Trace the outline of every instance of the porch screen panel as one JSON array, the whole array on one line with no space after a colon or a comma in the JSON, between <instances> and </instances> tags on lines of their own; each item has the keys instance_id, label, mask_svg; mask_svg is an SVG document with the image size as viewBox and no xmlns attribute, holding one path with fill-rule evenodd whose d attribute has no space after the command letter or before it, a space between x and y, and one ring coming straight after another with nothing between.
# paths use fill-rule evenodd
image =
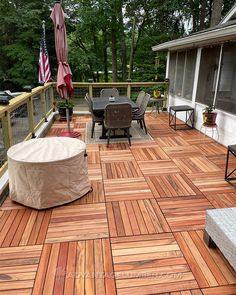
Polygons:
<instances>
[{"instance_id":1,"label":"porch screen panel","mask_svg":"<svg viewBox=\"0 0 236 295\"><path fill-rule=\"evenodd\" d=\"M169 77L169 90L171 94L174 94L175 77L176 63L176 52L171 52L170 55L169 70L169 74L168 79Z\"/></svg>"},{"instance_id":2,"label":"porch screen panel","mask_svg":"<svg viewBox=\"0 0 236 295\"><path fill-rule=\"evenodd\" d=\"M207 48L202 49L199 76L198 84L196 101L207 105L213 104L217 74L218 67L219 61L220 50L220 46L215 47Z\"/></svg>"},{"instance_id":3,"label":"porch screen panel","mask_svg":"<svg viewBox=\"0 0 236 295\"><path fill-rule=\"evenodd\" d=\"M192 100L192 95L194 78L196 61L197 51L198 50L188 50L186 54L186 62L183 86L183 96L185 99Z\"/></svg>"},{"instance_id":4,"label":"porch screen panel","mask_svg":"<svg viewBox=\"0 0 236 295\"><path fill-rule=\"evenodd\" d=\"M221 69L219 82L217 95L216 100L216 106L217 108L231 113L236 114L236 45L235 43L231 43L223 46L223 51Z\"/></svg>"},{"instance_id":5,"label":"porch screen panel","mask_svg":"<svg viewBox=\"0 0 236 295\"><path fill-rule=\"evenodd\" d=\"M178 52L177 57L177 68L175 78L175 85L174 94L177 96L182 96L182 92L183 78L184 73L185 59L185 51L183 52Z\"/></svg>"}]
</instances>

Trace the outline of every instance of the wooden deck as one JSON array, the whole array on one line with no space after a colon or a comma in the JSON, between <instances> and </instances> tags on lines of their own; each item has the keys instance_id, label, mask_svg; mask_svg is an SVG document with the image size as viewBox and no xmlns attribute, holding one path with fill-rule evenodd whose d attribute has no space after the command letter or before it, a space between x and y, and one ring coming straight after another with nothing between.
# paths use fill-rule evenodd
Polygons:
<instances>
[{"instance_id":1,"label":"wooden deck","mask_svg":"<svg viewBox=\"0 0 236 295\"><path fill-rule=\"evenodd\" d=\"M236 190L224 180L224 168L227 149L195 130L185 130L175 131L168 127L168 116L162 112L158 117L147 115L146 122L153 141L133 142L131 149L127 143L111 144L109 148L104 145L87 145L89 174L94 190L81 199L67 205L44 211L37 211L15 204L7 198L0 211L0 295L37 294L120 295L160 294L165 295L236 295L236 274L225 259L217 249L210 249L203 243L203 233L206 209L236 206ZM91 119L87 116L74 117L72 124L75 130L81 132L84 139L86 122ZM48 136L55 136L65 128L65 123L55 122Z\"/></svg>"}]
</instances>

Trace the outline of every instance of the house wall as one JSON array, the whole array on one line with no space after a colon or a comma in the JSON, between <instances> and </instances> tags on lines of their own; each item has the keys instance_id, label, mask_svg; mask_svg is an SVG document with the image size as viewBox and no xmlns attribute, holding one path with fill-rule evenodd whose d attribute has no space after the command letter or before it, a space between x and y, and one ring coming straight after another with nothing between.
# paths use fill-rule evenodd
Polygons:
<instances>
[{"instance_id":1,"label":"house wall","mask_svg":"<svg viewBox=\"0 0 236 295\"><path fill-rule=\"evenodd\" d=\"M220 136L218 141L225 146L231 145L232 144L236 144L236 116L216 109L217 115L216 123L217 123L219 131ZM169 106L180 105L188 105L192 106L195 110L195 129L200 130L203 121L202 120L202 110L204 109L205 105L195 102L190 102L190 101L183 98L177 97L174 96L170 94L169 97ZM177 117L182 120L185 120L185 113L183 112L178 112ZM211 137L212 136L211 131L212 130L208 129L206 134ZM215 136L214 139L216 138Z\"/></svg>"}]
</instances>

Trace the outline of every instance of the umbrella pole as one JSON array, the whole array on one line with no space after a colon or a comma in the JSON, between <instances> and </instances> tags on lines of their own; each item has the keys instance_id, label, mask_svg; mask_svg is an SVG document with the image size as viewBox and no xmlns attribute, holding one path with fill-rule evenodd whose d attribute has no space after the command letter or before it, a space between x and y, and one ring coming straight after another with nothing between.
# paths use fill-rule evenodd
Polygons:
<instances>
[{"instance_id":1,"label":"umbrella pole","mask_svg":"<svg viewBox=\"0 0 236 295\"><path fill-rule=\"evenodd\" d=\"M67 126L68 132L70 132L70 123L69 112L68 101L66 98L66 105L67 103L66 112Z\"/></svg>"}]
</instances>

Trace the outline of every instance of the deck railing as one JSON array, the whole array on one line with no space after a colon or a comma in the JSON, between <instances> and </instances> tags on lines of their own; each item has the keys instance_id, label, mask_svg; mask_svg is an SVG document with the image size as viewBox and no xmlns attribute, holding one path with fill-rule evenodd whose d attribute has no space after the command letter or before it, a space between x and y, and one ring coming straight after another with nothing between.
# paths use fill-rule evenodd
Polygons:
<instances>
[{"instance_id":1,"label":"deck railing","mask_svg":"<svg viewBox=\"0 0 236 295\"><path fill-rule=\"evenodd\" d=\"M20 142L34 137L36 132L54 110L56 100L60 99L56 91L56 83L48 83L43 86L35 87L31 92L22 94L10 100L9 105L4 106L0 106L0 178L8 166L6 162L7 158L6 155L9 147ZM168 84L164 82L133 82L111 83L77 83L73 83L74 89L72 100L75 105L74 110L82 112L84 111L88 111L88 107L84 99L86 93L88 92L91 97L99 96L102 88L118 88L120 95L126 95L135 100L140 89L152 94L153 86L162 85L166 85L168 88Z\"/></svg>"}]
</instances>

